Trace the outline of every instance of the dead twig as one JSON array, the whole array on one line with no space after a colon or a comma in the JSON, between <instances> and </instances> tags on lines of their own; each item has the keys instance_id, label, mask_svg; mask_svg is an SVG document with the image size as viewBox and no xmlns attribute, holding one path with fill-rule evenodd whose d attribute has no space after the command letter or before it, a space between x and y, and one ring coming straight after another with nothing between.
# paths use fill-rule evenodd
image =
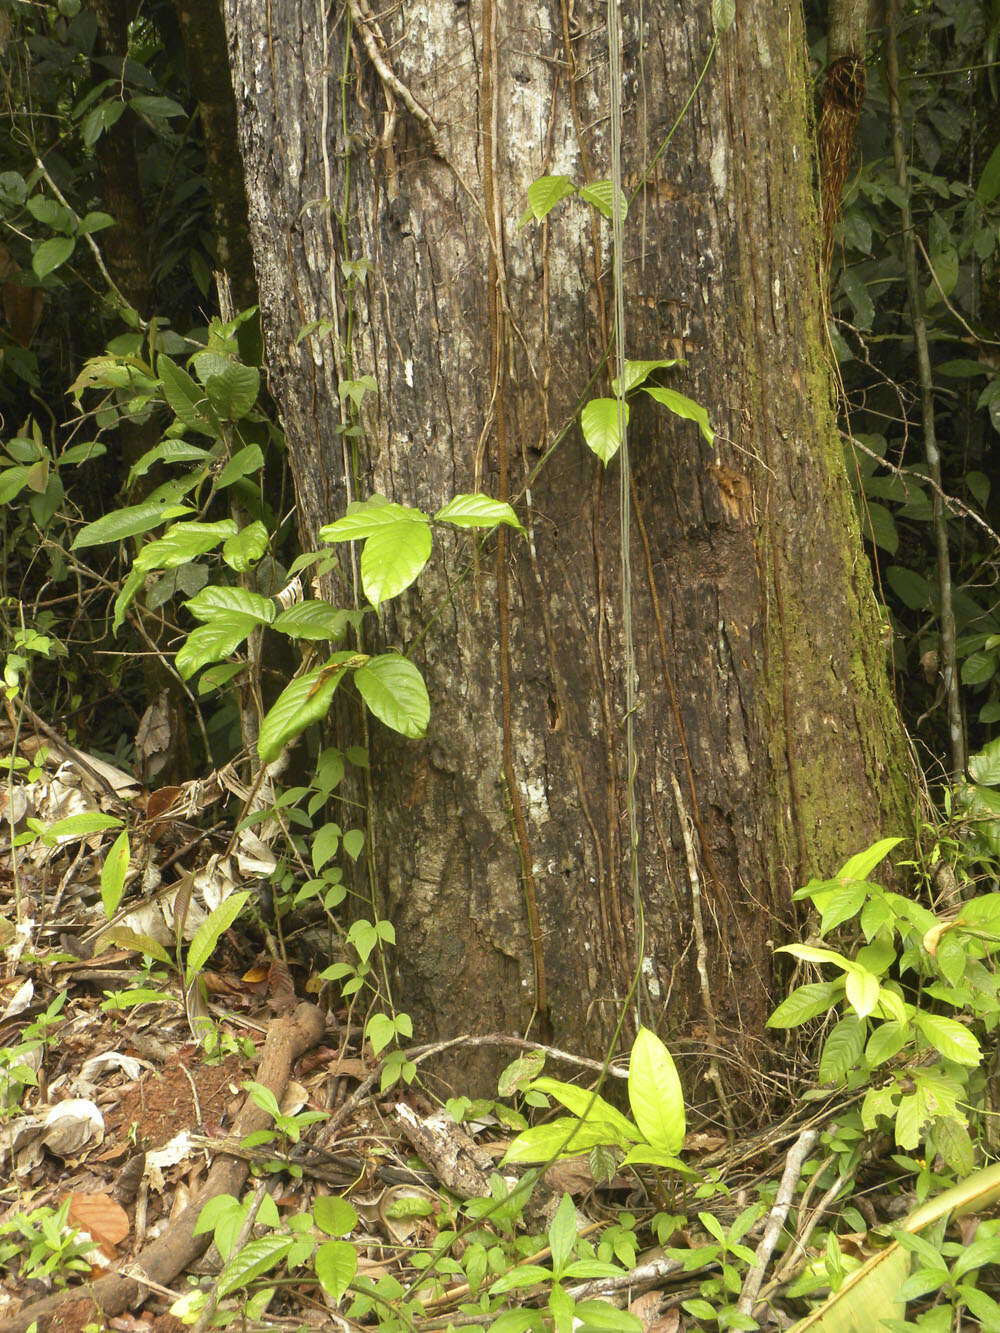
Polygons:
<instances>
[{"instance_id":1,"label":"dead twig","mask_svg":"<svg viewBox=\"0 0 1000 1333\"><path fill-rule=\"evenodd\" d=\"M807 1129L802 1132L789 1150L777 1193L766 1223L764 1233L755 1253L755 1261L745 1280L737 1306L741 1313L749 1315L757 1300L764 1274L787 1216L804 1164L819 1137L819 1130Z\"/></svg>"}]
</instances>

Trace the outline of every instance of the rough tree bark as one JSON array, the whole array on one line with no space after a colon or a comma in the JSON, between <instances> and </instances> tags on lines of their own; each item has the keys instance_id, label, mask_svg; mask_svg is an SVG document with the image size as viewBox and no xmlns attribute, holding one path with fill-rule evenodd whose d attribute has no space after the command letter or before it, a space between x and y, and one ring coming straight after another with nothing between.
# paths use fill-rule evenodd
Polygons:
<instances>
[{"instance_id":1,"label":"rough tree bark","mask_svg":"<svg viewBox=\"0 0 1000 1333\"><path fill-rule=\"evenodd\" d=\"M637 191L625 230L629 356L688 358L668 382L706 406L718 435L713 450L693 425L640 400L631 413L635 519L630 541L638 682L636 791L643 933L629 892L617 464L603 471L570 423L606 348L610 226L576 201L519 231L527 186L542 173L565 173L578 183L609 175L605 7L594 0L413 0L371 14L366 1L273 0L265 7L224 0L272 389L286 425L305 543L353 497L374 491L433 510L459 490L511 495L531 537L489 543L463 583L470 547L445 537L417 588L381 616L379 638L413 650L427 678L434 712L426 741L405 743L372 732L374 882L399 936L397 997L423 1035L525 1027L544 988L542 1024L559 1044L599 1053L614 1031L638 971L644 1016L682 1057L704 1055L707 1008L714 1008L727 1069L757 1065L773 990L772 945L792 927L790 891L876 837L912 824L912 769L887 684L885 650L844 470L823 346L801 18L797 5L761 0L724 35L668 149L644 175L693 88L714 42L709 4L659 0L624 7L624 177ZM367 373L378 381L378 397L367 399L356 480L341 427L337 379ZM700 978L694 907L671 777L694 821L706 951ZM342 259L371 261L348 321ZM305 323L334 320L332 337L295 342Z\"/></svg>"}]
</instances>

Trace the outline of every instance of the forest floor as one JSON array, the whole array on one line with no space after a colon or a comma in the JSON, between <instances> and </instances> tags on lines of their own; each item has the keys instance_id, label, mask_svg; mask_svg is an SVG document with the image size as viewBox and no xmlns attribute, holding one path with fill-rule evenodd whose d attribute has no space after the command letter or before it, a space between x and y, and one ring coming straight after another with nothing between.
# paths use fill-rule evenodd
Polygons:
<instances>
[{"instance_id":1,"label":"forest floor","mask_svg":"<svg viewBox=\"0 0 1000 1333\"><path fill-rule=\"evenodd\" d=\"M420 1333L465 1325L531 1329L561 1323L556 1288L587 1314L576 1325L666 1333L699 1327L788 1327L807 1308L801 1298L832 1286L828 1227L838 1218L837 1255L871 1261L870 1232L904 1217L916 1203L913 1175L888 1141L870 1147L851 1181L838 1172L837 1120L862 1094L813 1090L778 1124L735 1138L695 1125L684 1138L685 1177L623 1169L619 1158L580 1154L547 1164L530 1193L516 1194L523 1167L502 1164L529 1109L524 1101L429 1097L423 1076L443 1049L494 1041L522 1060L533 1051L583 1088L595 1084L595 1063L504 1034L374 1051L357 1010L316 977L316 958L330 956L315 933L275 938L258 911L227 919L223 904L257 884L261 842L244 845L224 821L207 832L195 822L210 802L204 787L161 791L128 811L131 778L64 746L63 763L40 764L0 790L7 838L0 850L0 945L0 1333L110 1327L125 1333L165 1333L237 1321L252 1328L378 1327ZM117 854L127 826L131 856Z\"/></svg>"}]
</instances>

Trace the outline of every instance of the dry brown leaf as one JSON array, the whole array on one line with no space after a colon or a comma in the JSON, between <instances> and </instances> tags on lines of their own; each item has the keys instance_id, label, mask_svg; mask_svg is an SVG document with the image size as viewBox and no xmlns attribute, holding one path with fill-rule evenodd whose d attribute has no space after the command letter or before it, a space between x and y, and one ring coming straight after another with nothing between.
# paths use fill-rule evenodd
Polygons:
<instances>
[{"instance_id":1,"label":"dry brown leaf","mask_svg":"<svg viewBox=\"0 0 1000 1333\"><path fill-rule=\"evenodd\" d=\"M99 1245L114 1249L128 1236L130 1228L129 1220L125 1210L106 1193L74 1193L69 1196L67 1220L71 1225L87 1233Z\"/></svg>"},{"instance_id":2,"label":"dry brown leaf","mask_svg":"<svg viewBox=\"0 0 1000 1333\"><path fill-rule=\"evenodd\" d=\"M661 1312L660 1307L664 1298L660 1291L649 1291L639 1296L629 1304L628 1310L641 1321L644 1333L676 1333L680 1326L680 1312L676 1309L669 1309Z\"/></svg>"}]
</instances>

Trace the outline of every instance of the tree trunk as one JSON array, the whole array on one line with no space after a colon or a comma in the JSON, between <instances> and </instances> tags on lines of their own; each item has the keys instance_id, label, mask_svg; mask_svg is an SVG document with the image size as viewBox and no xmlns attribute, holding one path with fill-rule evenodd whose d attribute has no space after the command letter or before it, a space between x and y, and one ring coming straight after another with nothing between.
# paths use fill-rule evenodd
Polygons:
<instances>
[{"instance_id":1,"label":"tree trunk","mask_svg":"<svg viewBox=\"0 0 1000 1333\"><path fill-rule=\"evenodd\" d=\"M364 0L331 10L307 0L225 3L272 390L284 417L306 543L354 497L376 492L433 511L458 491L510 494L530 536L488 542L464 582L471 547L445 536L417 587L383 612L378 637L412 650L427 679L434 713L426 740L403 743L379 729L371 735L375 885L398 933L396 998L423 1037L539 1025L558 1044L599 1055L624 1017L626 1038L639 1011L682 1058L702 1058L715 1019L724 1062L760 1110L761 1030L775 995L771 948L792 930L791 890L877 837L911 827L913 773L887 683L885 649L835 428L821 319L802 28L798 6L764 0L725 34L664 155L645 173L685 105L713 45L710 3L624 5L623 173L634 198L624 232L628 356L687 358L665 381L707 407L717 441L640 395L630 421L634 516L629 549L638 695L635 723L640 923L629 877L618 461L603 470L572 425L582 399L602 393L611 225L576 199L519 230L528 185L542 174L566 173L576 182L609 176L607 42L603 4L433 0L393 7L376 23ZM374 375L355 471L340 417L338 379ZM692 821L706 956L699 967L698 918L672 780ZM352 294L345 287L343 259L371 261ZM335 333L295 343L301 327L323 318Z\"/></svg>"}]
</instances>

